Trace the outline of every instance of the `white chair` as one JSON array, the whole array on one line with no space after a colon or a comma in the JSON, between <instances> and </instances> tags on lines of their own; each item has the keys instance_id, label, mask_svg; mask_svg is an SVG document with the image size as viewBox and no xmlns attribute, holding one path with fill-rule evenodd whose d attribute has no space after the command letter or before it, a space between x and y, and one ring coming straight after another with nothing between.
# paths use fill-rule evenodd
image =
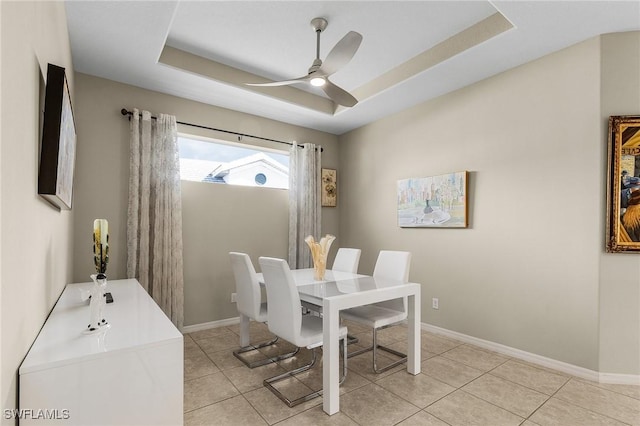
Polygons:
<instances>
[{"instance_id":1,"label":"white chair","mask_svg":"<svg viewBox=\"0 0 640 426\"><path fill-rule=\"evenodd\" d=\"M317 359L316 348L323 345L323 335L322 318L315 316L303 316L300 307L300 297L288 264L285 260L260 256L259 261L265 282L269 307L267 323L270 331L285 340L299 347L306 347L312 351L312 358L310 363L288 372L264 380L263 384L290 407L297 405L321 395L323 390L316 391L298 398L293 401L283 395L273 384L308 370L313 367ZM340 383L344 382L347 372L346 339L347 331L346 327L340 327L339 334L343 350L343 376Z\"/></svg>"},{"instance_id":2,"label":"white chair","mask_svg":"<svg viewBox=\"0 0 640 426\"><path fill-rule=\"evenodd\" d=\"M258 322L265 323L267 320L267 303L261 303L261 292L255 269L248 255L244 253L229 252L236 285L236 301L238 312ZM250 368L254 368L294 356L299 350L269 358L259 360L252 362L248 361L242 354L272 345L278 341L277 335L273 340L256 345L250 345L234 351L232 354Z\"/></svg>"},{"instance_id":3,"label":"white chair","mask_svg":"<svg viewBox=\"0 0 640 426\"><path fill-rule=\"evenodd\" d=\"M377 343L377 330L397 324L407 318L406 297L345 310L341 312L342 318L373 328L373 335L372 346L350 353L349 358L373 350L373 369L375 373L381 373L406 361L407 355ZM382 278L407 283L409 275L411 252L389 251L382 250L379 254L373 273L374 278ZM377 362L377 349L386 351L401 358L384 367L378 369Z\"/></svg>"},{"instance_id":4,"label":"white chair","mask_svg":"<svg viewBox=\"0 0 640 426\"><path fill-rule=\"evenodd\" d=\"M357 273L361 254L361 250L352 248L339 248L336 254L331 271L340 271L344 272ZM348 338L348 344L358 343L359 339L349 333ZM303 301L303 305L308 309L314 310L308 306ZM314 309L321 313L321 309Z\"/></svg>"},{"instance_id":5,"label":"white chair","mask_svg":"<svg viewBox=\"0 0 640 426\"><path fill-rule=\"evenodd\" d=\"M339 248L336 254L331 270L338 271L348 272L353 273L357 273L360 258L361 254L361 250L352 248Z\"/></svg>"}]
</instances>

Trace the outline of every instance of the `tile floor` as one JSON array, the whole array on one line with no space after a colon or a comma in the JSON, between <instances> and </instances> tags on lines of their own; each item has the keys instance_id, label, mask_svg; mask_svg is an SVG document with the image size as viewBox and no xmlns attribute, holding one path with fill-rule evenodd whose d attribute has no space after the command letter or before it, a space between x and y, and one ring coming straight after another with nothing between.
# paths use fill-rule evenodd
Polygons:
<instances>
[{"instance_id":1,"label":"tile floor","mask_svg":"<svg viewBox=\"0 0 640 426\"><path fill-rule=\"evenodd\" d=\"M185 355L184 422L186 426L197 425L425 425L431 426L462 425L584 426L593 425L640 425L640 386L607 385L591 382L495 353L439 335L422 331L422 373L416 376L409 375L404 364L382 374L371 373L371 352L348 359L349 374L341 389L340 413L329 417L322 410L322 399L317 398L290 409L262 385L263 379L292 368L308 359L310 352L303 350L294 358L250 370L234 357L232 352L238 345L238 325L190 333L184 336ZM311 371L284 382L280 390L291 397L322 387L321 369L318 364ZM406 347L406 327L396 326L379 332L380 342L404 351ZM265 325L251 322L252 343L272 338ZM355 324L347 323L350 332L361 339L355 346L371 342L370 332ZM283 352L292 346L283 341L276 349ZM263 358L270 351L253 355Z\"/></svg>"}]
</instances>

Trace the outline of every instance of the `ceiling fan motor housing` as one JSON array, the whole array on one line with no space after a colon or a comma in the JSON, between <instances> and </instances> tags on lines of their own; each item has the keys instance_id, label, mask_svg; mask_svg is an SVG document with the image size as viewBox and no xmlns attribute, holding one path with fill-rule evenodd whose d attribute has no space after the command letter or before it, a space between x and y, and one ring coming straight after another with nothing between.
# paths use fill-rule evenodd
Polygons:
<instances>
[{"instance_id":1,"label":"ceiling fan motor housing","mask_svg":"<svg viewBox=\"0 0 640 426\"><path fill-rule=\"evenodd\" d=\"M318 58L316 58L313 62L312 66L309 68L308 73L310 74L315 72L320 68L322 64L322 60L321 60Z\"/></svg>"},{"instance_id":2,"label":"ceiling fan motor housing","mask_svg":"<svg viewBox=\"0 0 640 426\"><path fill-rule=\"evenodd\" d=\"M316 32L321 32L325 30L328 24L327 20L323 18L319 17L317 18L312 19L310 23Z\"/></svg>"}]
</instances>

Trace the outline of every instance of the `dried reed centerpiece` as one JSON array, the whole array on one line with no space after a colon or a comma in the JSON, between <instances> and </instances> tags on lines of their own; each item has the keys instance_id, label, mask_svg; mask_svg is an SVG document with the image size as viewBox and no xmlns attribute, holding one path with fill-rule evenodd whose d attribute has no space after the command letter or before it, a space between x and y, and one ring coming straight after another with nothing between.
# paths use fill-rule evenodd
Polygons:
<instances>
[{"instance_id":1,"label":"dried reed centerpiece","mask_svg":"<svg viewBox=\"0 0 640 426\"><path fill-rule=\"evenodd\" d=\"M316 242L311 234L304 239L311 251L314 267L314 279L318 281L324 280L326 268L327 257L332 243L336 237L332 235L328 234L326 236L321 238L320 242Z\"/></svg>"}]
</instances>

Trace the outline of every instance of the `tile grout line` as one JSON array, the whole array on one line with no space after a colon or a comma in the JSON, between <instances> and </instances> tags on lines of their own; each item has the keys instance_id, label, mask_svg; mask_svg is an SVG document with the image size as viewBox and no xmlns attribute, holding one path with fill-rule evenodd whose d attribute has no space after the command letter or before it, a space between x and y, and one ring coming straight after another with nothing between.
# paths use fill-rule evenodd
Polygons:
<instances>
[{"instance_id":1,"label":"tile grout line","mask_svg":"<svg viewBox=\"0 0 640 426\"><path fill-rule=\"evenodd\" d=\"M240 393L239 394L227 397L215 402L206 404L202 406L186 411L183 411L183 417L185 415L184 414L191 413L205 408L231 399L240 396L244 395Z\"/></svg>"},{"instance_id":2,"label":"tile grout line","mask_svg":"<svg viewBox=\"0 0 640 426\"><path fill-rule=\"evenodd\" d=\"M483 399L481 397L471 394L472 395L486 402L494 405L523 419L520 423L521 424L528 420L538 409L548 401L551 397L541 392L523 385L519 383L514 382L505 378L491 374L491 372L510 361L511 357L499 365L486 372L481 376L463 386L466 386L476 380L486 375L490 375L497 378L522 387L543 395L548 398L527 416L522 416L507 409L499 406Z\"/></svg>"},{"instance_id":3,"label":"tile grout line","mask_svg":"<svg viewBox=\"0 0 640 426\"><path fill-rule=\"evenodd\" d=\"M530 420L530 418L544 406L547 402L551 400L551 398L559 392L571 379L570 377L565 383L561 386L541 404L525 419L525 421Z\"/></svg>"},{"instance_id":4,"label":"tile grout line","mask_svg":"<svg viewBox=\"0 0 640 426\"><path fill-rule=\"evenodd\" d=\"M515 416L522 419L521 423L527 420L528 419L524 417L519 414L513 412L492 402L488 401L465 390L461 388L457 390L465 393L470 396L478 399L487 403L491 405Z\"/></svg>"},{"instance_id":5,"label":"tile grout line","mask_svg":"<svg viewBox=\"0 0 640 426\"><path fill-rule=\"evenodd\" d=\"M620 392L616 390L603 387L600 387L601 383L598 383L592 382L588 380L580 378L576 378L579 382L598 389L604 391L612 392L613 393L636 400L640 401L640 396L637 398L633 396ZM640 389L640 385L629 385L632 386L638 386ZM614 386L619 386L617 385L611 385ZM623 385L618 385L621 386L625 386Z\"/></svg>"},{"instance_id":6,"label":"tile grout line","mask_svg":"<svg viewBox=\"0 0 640 426\"><path fill-rule=\"evenodd\" d=\"M572 405L580 408L592 413L594 413L607 418L626 425L630 425L627 422L614 418L607 414L596 411L590 408L585 407L573 401L569 401L560 397L556 397L556 399L563 402L563 403ZM553 396L557 396L555 395L570 382L578 378L570 377L568 381L555 392ZM594 387L601 390L608 391L605 389L599 388L595 386L585 383L588 386Z\"/></svg>"},{"instance_id":7,"label":"tile grout line","mask_svg":"<svg viewBox=\"0 0 640 426\"><path fill-rule=\"evenodd\" d=\"M554 394L567 383L571 376L562 375L561 377L566 377L568 380L558 389L550 396L547 394L524 384L516 382L510 379L496 374L492 374L493 376L509 382L526 388L533 391L549 397L549 398ZM518 363L518 360L513 358L498 366L486 373L491 373L496 369L510 361ZM544 372L545 370L537 368L532 366L532 367ZM518 364L529 366L529 364L525 364L520 363Z\"/></svg>"},{"instance_id":8,"label":"tile grout line","mask_svg":"<svg viewBox=\"0 0 640 426\"><path fill-rule=\"evenodd\" d=\"M192 339L200 349L205 355L219 370L218 372L222 374L229 382L238 393L238 395L242 395L246 401L246 397L244 397L244 393L240 391L240 390L233 382L215 362L215 361L210 358L210 357L204 349L200 346L196 340L192 338ZM208 404L202 407L200 407L197 409L203 408L210 405L216 404L225 400L232 398L231 396L230 398L226 398L224 399L211 404ZM262 417L258 411L249 403L256 412ZM200 377L205 377L209 375L215 374L216 373L213 373L206 375ZM268 425L268 420L267 422L263 417L263 419ZM190 412L192 411L196 411L194 410L190 410ZM227 327L224 328L227 329ZM247 402L249 402L248 399Z\"/></svg>"},{"instance_id":9,"label":"tile grout line","mask_svg":"<svg viewBox=\"0 0 640 426\"><path fill-rule=\"evenodd\" d=\"M249 405L258 415L265 423L265 424L270 425L270 424L267 420L260 412L246 397L244 393L241 393L242 396ZM287 419L283 419L282 421L286 420Z\"/></svg>"},{"instance_id":10,"label":"tile grout line","mask_svg":"<svg viewBox=\"0 0 640 426\"><path fill-rule=\"evenodd\" d=\"M461 391L470 396L478 399L518 417L522 419L521 424L529 418L533 413L526 417L525 417L506 408L498 405L479 396L473 394L467 391L463 388L486 375L490 375L491 372L510 360L509 358L499 365L489 370L484 372L479 376L464 384L448 394L435 401L424 409L426 412L426 408L432 405L457 391ZM498 376L492 375L492 376L536 392L547 397L547 400L540 405L541 406L551 397L545 394L512 381ZM470 367L466 364L459 362L461 364ZM538 407L534 412L537 411ZM446 351L442 353L449 352Z\"/></svg>"}]
</instances>

